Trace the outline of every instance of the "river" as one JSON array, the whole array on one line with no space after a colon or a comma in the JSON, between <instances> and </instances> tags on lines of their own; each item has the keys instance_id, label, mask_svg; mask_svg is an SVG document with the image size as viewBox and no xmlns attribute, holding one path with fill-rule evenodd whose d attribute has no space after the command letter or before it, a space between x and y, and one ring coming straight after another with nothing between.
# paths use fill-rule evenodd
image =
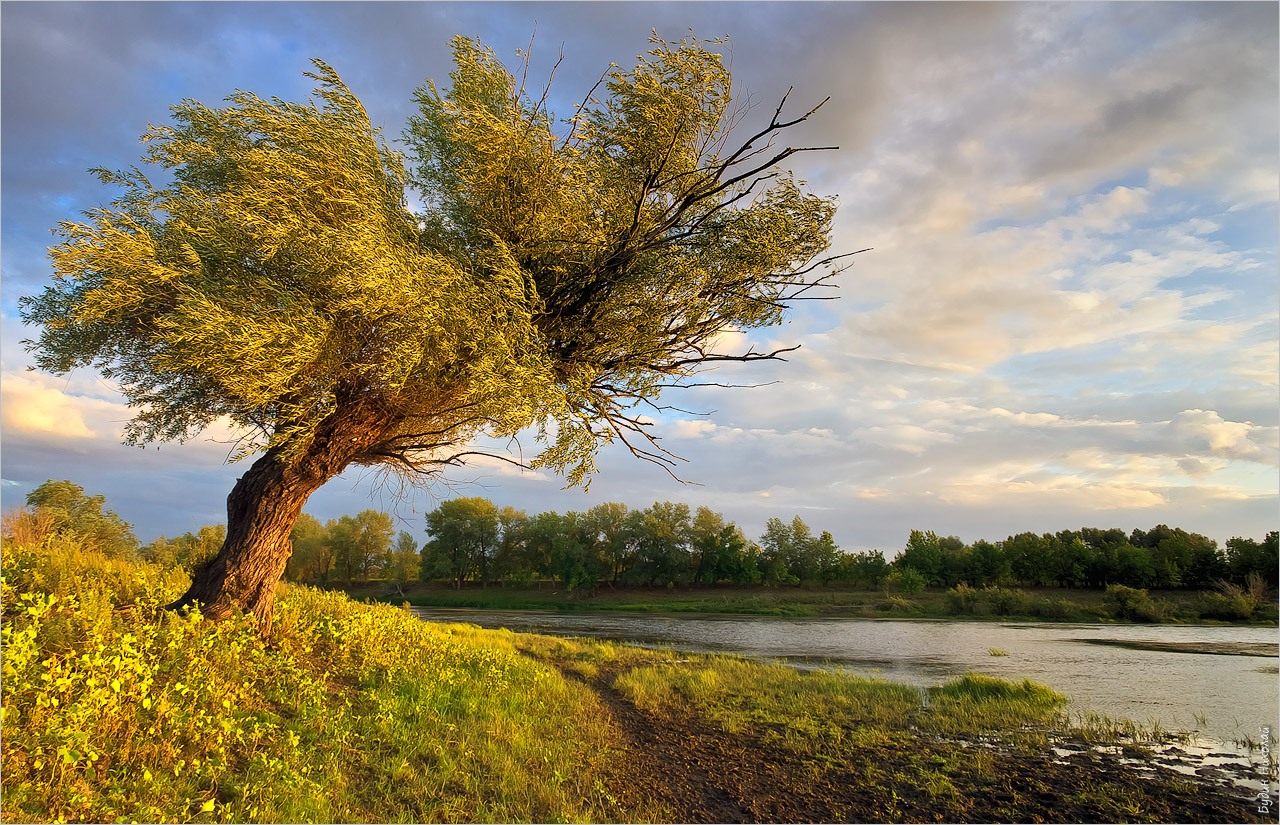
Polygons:
<instances>
[{"instance_id":1,"label":"river","mask_svg":"<svg viewBox=\"0 0 1280 825\"><path fill-rule=\"evenodd\" d=\"M787 661L802 667L831 666L926 688L971 671L1012 679L1029 678L1047 684L1071 697L1071 712L1093 712L1198 734L1227 744L1247 736L1258 742L1263 725L1276 732L1280 689L1276 658L1129 649L1082 640L1177 643L1268 643L1274 652L1278 637L1276 628L1090 624L1027 624L978 622L682 616L415 608L424 619L567 636L593 637L700 652L732 653L759 659ZM991 656L993 647L1008 655Z\"/></svg>"}]
</instances>

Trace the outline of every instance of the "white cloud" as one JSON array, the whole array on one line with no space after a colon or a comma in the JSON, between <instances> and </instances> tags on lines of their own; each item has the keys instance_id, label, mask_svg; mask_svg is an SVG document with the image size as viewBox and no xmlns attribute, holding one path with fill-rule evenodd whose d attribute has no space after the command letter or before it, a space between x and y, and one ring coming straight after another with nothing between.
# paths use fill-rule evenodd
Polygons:
<instances>
[{"instance_id":1,"label":"white cloud","mask_svg":"<svg viewBox=\"0 0 1280 825\"><path fill-rule=\"evenodd\" d=\"M3 424L8 433L48 439L78 441L103 436L118 439L123 423L131 417L125 405L69 393L63 389L66 382L44 374L5 372L0 380L0 395L3 399Z\"/></svg>"},{"instance_id":2,"label":"white cloud","mask_svg":"<svg viewBox=\"0 0 1280 825\"><path fill-rule=\"evenodd\" d=\"M990 478L969 480L948 485L941 492L940 499L949 505L982 506L997 504L1007 506L1040 508L1056 506L1064 506L1095 511L1144 509L1157 508L1167 504L1167 499L1158 492L1138 486L1083 481L1073 477L1057 477L1049 479L1027 480Z\"/></svg>"},{"instance_id":3,"label":"white cloud","mask_svg":"<svg viewBox=\"0 0 1280 825\"><path fill-rule=\"evenodd\" d=\"M1094 231L1104 234L1112 234L1130 229L1130 219L1147 212L1150 193L1146 189L1118 186L1107 193L1091 199L1079 209L1079 228L1084 231Z\"/></svg>"},{"instance_id":4,"label":"white cloud","mask_svg":"<svg viewBox=\"0 0 1280 825\"><path fill-rule=\"evenodd\" d=\"M844 301L803 306L788 326L769 331L725 329L714 344L725 352L803 343L786 364L725 365L715 380L752 383L782 381L753 391L703 388L668 400L712 417L664 420L654 433L690 462L679 473L706 486L682 487L614 446L602 451L600 473L590 494L557 489L514 466L483 459L471 472L499 480L475 492L529 509L573 509L613 497L641 507L658 498L715 506L749 527L770 516L812 510L815 524L855 547L901 539L912 526L996 537L1016 529L1052 529L1097 521L1130 527L1166 521L1217 535L1255 532L1273 522L1279 452L1275 390L1280 375L1280 347L1276 342L1276 141L1279 120L1274 5L1038 4L744 6L734 33L738 85L762 100L796 81L797 92L836 95L800 135L810 145L841 144L841 152L796 156L798 174L839 197L836 252L874 246L842 277ZM123 465L171 475L178 467L217 477L219 485L239 470L219 468L227 446L207 442L127 454L115 443L129 412L108 386L79 373L70 380L29 377L4 330L6 477L67 476L92 465L117 478ZM6 73L6 89L21 84L24 146L52 146L70 132L67 111L101 113L101 107L56 106L46 125L38 115L49 100L93 90L96 74L73 70L74 53L48 64L39 49L27 50L25 71ZM576 7L571 15L552 14L544 24L567 35L565 75L585 49L581 76L618 57L618 43L642 43L652 14L638 5ZM13 249L42 249L47 229L39 200L58 171L31 152L32 192L24 198L6 164L6 272L43 273L43 262L13 259ZM377 78L388 66L370 33L398 36L416 28L390 23L413 5L380 7L326 36L352 56L351 72ZM157 35L147 20L130 20L129 49L78 24L78 53L113 56L108 80L116 86L139 70L138 47ZM671 10L668 33L718 19L727 6ZM434 49L394 70L414 82L444 63ZM367 489L338 482L318 499L353 509ZM336 5L308 21L314 33L346 15ZM196 76L216 76L219 56L203 48ZM237 43L279 42L267 23ZM174 483L167 509L184 506L191 487ZM17 230L14 215L41 215L39 231ZM113 163L89 145L63 156ZM164 116L161 99L137 123ZM39 85L66 78L60 97ZM54 11L24 9L19 18L54 16ZM132 141L120 148L126 165L137 153ZM36 451L34 443L66 446L62 452ZM403 113L383 92L382 111Z\"/></svg>"},{"instance_id":5,"label":"white cloud","mask_svg":"<svg viewBox=\"0 0 1280 825\"><path fill-rule=\"evenodd\" d=\"M1213 455L1231 459L1258 460L1264 455L1263 445L1254 440L1256 435L1259 441L1266 438L1266 429L1255 427L1252 423L1226 421L1216 411L1193 409L1181 412L1170 422L1169 427L1176 436L1185 442L1190 450L1198 452L1206 450Z\"/></svg>"}]
</instances>

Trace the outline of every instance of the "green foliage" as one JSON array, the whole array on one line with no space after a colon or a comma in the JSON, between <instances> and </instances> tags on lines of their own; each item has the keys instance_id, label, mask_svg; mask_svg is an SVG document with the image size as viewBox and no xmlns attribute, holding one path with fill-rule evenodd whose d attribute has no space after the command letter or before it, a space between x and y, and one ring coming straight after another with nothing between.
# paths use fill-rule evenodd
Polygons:
<instances>
[{"instance_id":1,"label":"green foliage","mask_svg":"<svg viewBox=\"0 0 1280 825\"><path fill-rule=\"evenodd\" d=\"M980 591L961 583L946 592L948 610L954 614L971 614L976 612L979 602Z\"/></svg>"},{"instance_id":2,"label":"green foliage","mask_svg":"<svg viewBox=\"0 0 1280 825\"><path fill-rule=\"evenodd\" d=\"M221 524L203 526L195 533L188 532L173 539L162 536L149 544L141 548L141 556L149 562L163 566L176 566L188 572L192 571L199 565L215 556L221 548L226 538L226 526Z\"/></svg>"},{"instance_id":3,"label":"green foliage","mask_svg":"<svg viewBox=\"0 0 1280 825\"><path fill-rule=\"evenodd\" d=\"M891 569L881 550L844 553L839 559L836 580L867 589L879 589Z\"/></svg>"},{"instance_id":4,"label":"green foliage","mask_svg":"<svg viewBox=\"0 0 1280 825\"><path fill-rule=\"evenodd\" d=\"M983 597L990 607L992 613L1003 616L1012 615L1028 615L1030 608L1030 598L1021 590L996 587L983 589Z\"/></svg>"},{"instance_id":5,"label":"green foliage","mask_svg":"<svg viewBox=\"0 0 1280 825\"><path fill-rule=\"evenodd\" d=\"M420 551L414 538L410 533L402 531L398 533L396 542L389 555L387 564L384 572L389 580L400 586L420 578Z\"/></svg>"},{"instance_id":6,"label":"green foliage","mask_svg":"<svg viewBox=\"0 0 1280 825\"><path fill-rule=\"evenodd\" d=\"M1258 614L1267 603L1275 604L1268 599L1268 589L1264 578L1256 572L1249 572L1246 577L1244 588L1232 582L1220 581L1215 586L1215 592L1201 594L1199 612L1202 617L1231 620L1247 620Z\"/></svg>"},{"instance_id":7,"label":"green foliage","mask_svg":"<svg viewBox=\"0 0 1280 825\"><path fill-rule=\"evenodd\" d=\"M798 515L788 524L777 518L770 519L761 540L761 558L766 584L815 584L828 582L837 576L841 560L840 552L831 534L827 532L815 537L806 523Z\"/></svg>"},{"instance_id":8,"label":"green foliage","mask_svg":"<svg viewBox=\"0 0 1280 825\"><path fill-rule=\"evenodd\" d=\"M1272 531L1260 542L1249 538L1234 537L1226 542L1225 562L1230 575L1237 584L1244 584L1251 573L1259 576L1265 584L1275 589L1280 575L1280 533Z\"/></svg>"},{"instance_id":9,"label":"green foliage","mask_svg":"<svg viewBox=\"0 0 1280 825\"><path fill-rule=\"evenodd\" d=\"M264 100L248 92L234 93L224 109L187 101L172 108L174 125L152 127L142 138L149 145L144 160L172 174L174 183L158 188L141 172L100 172L101 179L124 190L110 206L88 212L85 223L63 222L58 230L65 240L51 251L56 281L41 296L24 300L26 318L44 327L34 349L38 366L58 373L91 363L116 380L138 414L127 431L132 442L185 437L223 415L269 436L257 445L304 449L312 432L353 387L375 388L411 427L426 418L437 424L441 393L461 392L456 402L480 404L508 432L533 422L529 398L550 389L548 366L530 340L533 334L521 279L511 263L496 262L486 279L475 278L468 263L422 247L414 216L405 207L406 176L400 158L382 144L362 105L329 66L316 62L319 106ZM462 341L481 356L457 358ZM515 403L497 403L494 393L509 392ZM412 391L425 384L433 389L423 397Z\"/></svg>"},{"instance_id":10,"label":"green foliage","mask_svg":"<svg viewBox=\"0 0 1280 825\"><path fill-rule=\"evenodd\" d=\"M1242 593L1231 594L1223 593L1205 593L1200 596L1198 611L1201 617L1231 621L1243 621L1252 617L1256 607L1252 599Z\"/></svg>"},{"instance_id":11,"label":"green foliage","mask_svg":"<svg viewBox=\"0 0 1280 825\"><path fill-rule=\"evenodd\" d=\"M138 542L129 524L113 511L104 509L105 497L100 495L90 496L79 486L68 480L49 480L38 486L26 496L26 505L35 509L46 519L50 531L109 556L132 557L138 552Z\"/></svg>"},{"instance_id":12,"label":"green foliage","mask_svg":"<svg viewBox=\"0 0 1280 825\"><path fill-rule=\"evenodd\" d=\"M1151 597L1145 589L1130 588L1123 585L1111 585L1106 588L1105 601L1108 608L1116 617L1140 622L1157 623L1165 620L1168 616L1169 608L1167 603Z\"/></svg>"},{"instance_id":13,"label":"green foliage","mask_svg":"<svg viewBox=\"0 0 1280 825\"><path fill-rule=\"evenodd\" d=\"M286 567L285 578L292 581L316 584L328 584L334 569L335 551L330 539L329 530L319 520L307 513L302 513L291 532L292 551Z\"/></svg>"},{"instance_id":14,"label":"green foliage","mask_svg":"<svg viewBox=\"0 0 1280 825\"><path fill-rule=\"evenodd\" d=\"M389 557L391 538L394 528L393 520L388 514L370 509L361 512L355 516L343 516L326 524L327 539L333 550L335 570L348 582L366 580L373 575L381 573Z\"/></svg>"},{"instance_id":15,"label":"green foliage","mask_svg":"<svg viewBox=\"0 0 1280 825\"><path fill-rule=\"evenodd\" d=\"M1034 597L1031 601L1029 610L1032 615L1051 621L1066 621L1075 618L1079 611L1079 607L1067 599L1048 597Z\"/></svg>"},{"instance_id":16,"label":"green foliage","mask_svg":"<svg viewBox=\"0 0 1280 825\"><path fill-rule=\"evenodd\" d=\"M895 566L882 581L887 592L918 593L924 590L927 581L925 575L910 566Z\"/></svg>"},{"instance_id":17,"label":"green foliage","mask_svg":"<svg viewBox=\"0 0 1280 825\"><path fill-rule=\"evenodd\" d=\"M694 583L712 585L725 582L748 583L758 583L760 579L758 556L753 547L736 525L726 523L721 515L705 507L698 507L692 525L692 545L696 560L696 565L692 576Z\"/></svg>"},{"instance_id":18,"label":"green foliage","mask_svg":"<svg viewBox=\"0 0 1280 825\"><path fill-rule=\"evenodd\" d=\"M899 556L891 565L881 551L841 552L829 532L816 536L802 519L769 519L760 546L748 541L738 527L704 506L691 513L687 506L664 501L634 512L621 503L603 503L584 512L544 513L532 518L513 508L499 508L483 498L449 501L428 518L449 536L426 548L422 571L426 578L449 578L455 583L499 581L515 587L551 579L573 594L596 593L601 584L616 586L831 585L916 594L924 592L927 578ZM1007 542L962 544L959 539L915 531L909 541L912 557L920 558L922 549L933 553L943 581L964 575L931 603L903 602L893 609L937 615L987 615L1035 617L1051 621L1092 620L1105 616L1098 599L1032 594L1012 587L1014 562L1033 549L1044 554L1035 557L1058 573L1034 575L1037 583L1066 575L1078 589L1123 567L1124 558L1151 560L1149 549L1132 545L1123 531L1086 529L1047 537L1021 533ZM715 602L724 611L807 615L843 610L836 605L733 600ZM1179 607L1180 615L1193 620L1203 607L1206 617L1242 620L1243 609L1209 596L1196 604ZM295 534L295 552L290 571L315 555L302 533L324 531L319 525L305 526L306 516ZM1255 573L1254 602L1267 605L1265 584ZM683 610L680 599L652 602L653 609ZM1250 550L1256 545L1233 539L1234 547ZM457 564L465 570L459 581Z\"/></svg>"},{"instance_id":19,"label":"green foliage","mask_svg":"<svg viewBox=\"0 0 1280 825\"><path fill-rule=\"evenodd\" d=\"M932 531L912 530L905 548L895 561L895 565L904 568L910 568L923 577L925 584L941 584L945 579L944 572L945 560L940 537Z\"/></svg>"},{"instance_id":20,"label":"green foliage","mask_svg":"<svg viewBox=\"0 0 1280 825\"><path fill-rule=\"evenodd\" d=\"M722 331L778 324L789 298L813 284L817 257L827 246L835 203L803 192L789 174L768 171L798 149L760 157L731 145L730 73L710 43L656 41L631 71L610 69L602 97L586 100L568 120L553 116L483 44L458 36L448 88L429 83L414 94L418 110L405 133L409 159L391 150L334 68L316 60L314 103L293 103L236 91L221 108L186 100L172 108L172 123L149 128L143 161L170 183L158 185L142 170L97 173L120 193L111 204L59 225L52 286L22 301L24 318L43 329L31 348L40 368L59 373L91 364L116 381L137 414L126 432L131 443L188 437L222 416L260 436L244 452L273 448L278 460L297 462L322 445L322 427L356 418L363 429L354 462L428 474L476 453L466 446L480 432L502 438L533 425L545 447L533 462L566 473L571 484L587 481L599 443L644 432L627 411L725 356L711 346ZM408 205L409 188L427 207L419 214ZM757 141L786 128L775 121Z\"/></svg>"},{"instance_id":21,"label":"green foliage","mask_svg":"<svg viewBox=\"0 0 1280 825\"><path fill-rule=\"evenodd\" d=\"M581 821L626 818L601 794L600 769L611 757L609 732L598 723L603 710L589 692L515 651L511 633L424 623L402 610L356 604L339 595L290 586L283 589L269 642L242 618L213 623L159 609L186 586L180 571L126 561L59 539L42 548L8 545L3 558L3 733L3 820L244 822L361 821Z\"/></svg>"},{"instance_id":22,"label":"green foliage","mask_svg":"<svg viewBox=\"0 0 1280 825\"><path fill-rule=\"evenodd\" d=\"M469 497L443 502L439 508L427 515L427 533L431 537L422 551L422 578L446 577L452 579L459 588L465 580L475 577L484 582L487 578L490 566L499 549L499 510L485 498Z\"/></svg>"},{"instance_id":23,"label":"green foliage","mask_svg":"<svg viewBox=\"0 0 1280 825\"><path fill-rule=\"evenodd\" d=\"M627 526L635 546L635 557L630 576L644 584L669 586L686 581L691 557L690 547L692 536L691 514L688 504L668 502L656 502L648 508L628 513Z\"/></svg>"}]
</instances>

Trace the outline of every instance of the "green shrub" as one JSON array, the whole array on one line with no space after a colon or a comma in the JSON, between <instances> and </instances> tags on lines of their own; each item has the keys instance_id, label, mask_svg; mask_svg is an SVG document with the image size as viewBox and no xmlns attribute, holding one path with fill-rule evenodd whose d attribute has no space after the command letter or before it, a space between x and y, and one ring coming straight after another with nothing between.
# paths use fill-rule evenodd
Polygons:
<instances>
[{"instance_id":1,"label":"green shrub","mask_svg":"<svg viewBox=\"0 0 1280 825\"><path fill-rule=\"evenodd\" d=\"M909 599L901 596L893 595L887 597L888 610L903 612L913 611L917 605Z\"/></svg>"},{"instance_id":2,"label":"green shrub","mask_svg":"<svg viewBox=\"0 0 1280 825\"><path fill-rule=\"evenodd\" d=\"M1021 590L996 587L990 587L983 590L983 596L990 606L992 613L1003 616L1014 615L1028 615L1030 606L1030 598Z\"/></svg>"},{"instance_id":3,"label":"green shrub","mask_svg":"<svg viewBox=\"0 0 1280 825\"><path fill-rule=\"evenodd\" d=\"M975 613L980 601L980 591L961 583L947 591L946 596L948 610L952 615L969 614Z\"/></svg>"},{"instance_id":4,"label":"green shrub","mask_svg":"<svg viewBox=\"0 0 1280 825\"><path fill-rule=\"evenodd\" d=\"M1203 594L1198 605L1201 617L1223 619L1237 621L1250 619L1260 612L1261 607L1269 604L1265 582L1255 573L1250 573L1247 578L1245 587L1226 581L1220 581L1215 584L1215 592Z\"/></svg>"},{"instance_id":5,"label":"green shrub","mask_svg":"<svg viewBox=\"0 0 1280 825\"><path fill-rule=\"evenodd\" d=\"M1200 598L1197 607L1200 617L1236 621L1246 620L1252 617L1255 610L1255 603L1245 594L1203 593Z\"/></svg>"},{"instance_id":6,"label":"green shrub","mask_svg":"<svg viewBox=\"0 0 1280 825\"><path fill-rule=\"evenodd\" d=\"M1164 601L1152 598L1145 589L1132 588L1122 585L1109 585L1103 600L1113 617L1133 621L1155 623L1163 621L1169 613L1169 605Z\"/></svg>"},{"instance_id":7,"label":"green shrub","mask_svg":"<svg viewBox=\"0 0 1280 825\"><path fill-rule=\"evenodd\" d=\"M887 591L907 593L919 593L925 588L927 582L923 574L910 566L896 567L884 579L884 586Z\"/></svg>"},{"instance_id":8,"label":"green shrub","mask_svg":"<svg viewBox=\"0 0 1280 825\"><path fill-rule=\"evenodd\" d=\"M1068 620L1075 615L1076 607L1068 600L1060 598L1039 597L1032 600L1030 608L1032 615L1046 619L1058 621Z\"/></svg>"},{"instance_id":9,"label":"green shrub","mask_svg":"<svg viewBox=\"0 0 1280 825\"><path fill-rule=\"evenodd\" d=\"M4 690L1 819L7 822L598 821L620 816L596 789L613 734L598 722L602 710L589 691L516 651L510 633L423 622L394 607L362 605L336 594L295 586L282 586L270 641L240 615L217 623L162 610L190 581L179 571L113 557L56 536L40 547L6 542L0 583L0 687Z\"/></svg>"}]
</instances>

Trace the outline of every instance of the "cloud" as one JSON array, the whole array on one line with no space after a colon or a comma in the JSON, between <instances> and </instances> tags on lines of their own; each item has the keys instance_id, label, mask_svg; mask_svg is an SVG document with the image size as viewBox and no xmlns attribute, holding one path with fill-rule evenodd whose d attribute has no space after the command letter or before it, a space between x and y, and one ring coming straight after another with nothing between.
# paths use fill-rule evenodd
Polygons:
<instances>
[{"instance_id":1,"label":"cloud","mask_svg":"<svg viewBox=\"0 0 1280 825\"><path fill-rule=\"evenodd\" d=\"M1267 440L1268 431L1249 422L1226 421L1216 411L1195 409L1182 411L1169 424L1170 430L1192 450L1198 452L1206 450L1212 455L1230 459L1261 460L1266 451L1262 442Z\"/></svg>"},{"instance_id":2,"label":"cloud","mask_svg":"<svg viewBox=\"0 0 1280 825\"><path fill-rule=\"evenodd\" d=\"M1130 528L1165 521L1222 537L1270 530L1277 501L1277 232L1277 9L1271 4L587 4L373 4L104 6L53 4L6 5L2 48L5 317L2 331L4 466L11 496L48 477L76 477L145 528L179 532L220 517L225 494L243 468L222 464L234 434L224 427L188 445L136 450L117 443L130 412L114 390L88 371L57 379L25 373L12 302L47 277L48 227L107 196L82 170L92 165L124 167L138 159L137 134L183 96L212 102L238 87L299 100L311 85L300 73L314 55L337 66L393 140L411 111L412 86L448 72L447 38L455 32L480 35L506 59L536 31L534 76L542 77L565 44L552 104L561 110L589 88L608 61L626 64L656 24L664 36L728 34L737 100L754 104L743 126L767 117L789 84L797 107L831 93L832 101L792 136L798 145L840 145L839 152L797 154L793 168L818 191L840 195L834 251L875 247L841 277L843 300L804 305L778 330L726 330L716 344L727 351L804 344L785 364L726 365L709 378L727 383L780 382L755 389L697 388L666 400L711 416L656 415L655 433L687 461L678 473L705 486L684 487L615 445L601 451L601 473L586 494L492 460L454 475L455 484L396 499L396 484L366 471L348 473L317 494L310 509L324 518L379 505L415 518L443 495L480 494L523 509L580 509L611 498L639 507L666 498L715 507L756 535L768 516L798 513L848 546L897 547L912 527L976 537L1104 523Z\"/></svg>"},{"instance_id":3,"label":"cloud","mask_svg":"<svg viewBox=\"0 0 1280 825\"><path fill-rule=\"evenodd\" d=\"M1104 513L1109 510L1127 510L1156 508L1168 504L1167 499L1157 491L1137 486L1083 481L1073 477L1056 477L1047 479L1027 480L991 478L987 479L972 479L945 486L939 497L947 504L967 506L1000 504L1007 506L1042 508L1048 506L1069 506Z\"/></svg>"},{"instance_id":4,"label":"cloud","mask_svg":"<svg viewBox=\"0 0 1280 825\"><path fill-rule=\"evenodd\" d=\"M34 373L5 373L0 384L0 396L3 400L3 425L9 433L43 439L79 440L90 439L103 435L118 437L121 422L129 417L127 407L98 399L69 394L59 387L66 384L46 375Z\"/></svg>"}]
</instances>

